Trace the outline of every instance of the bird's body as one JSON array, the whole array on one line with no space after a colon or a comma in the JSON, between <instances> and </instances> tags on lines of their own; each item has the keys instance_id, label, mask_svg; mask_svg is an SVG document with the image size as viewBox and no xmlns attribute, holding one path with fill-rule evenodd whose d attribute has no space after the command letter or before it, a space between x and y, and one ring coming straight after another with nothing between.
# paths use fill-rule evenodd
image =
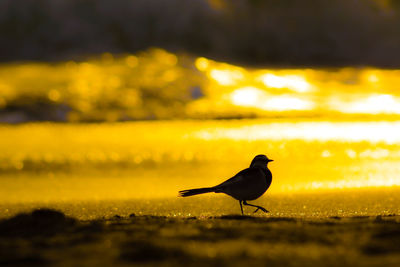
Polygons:
<instances>
[{"instance_id":1,"label":"bird's body","mask_svg":"<svg viewBox=\"0 0 400 267\"><path fill-rule=\"evenodd\" d=\"M255 200L264 194L271 184L272 180L272 175L267 166L268 162L272 161L264 155L257 155L250 164L250 167L241 171L231 178L220 184L212 187L184 190L179 192L180 196L184 197L211 192L220 193L224 193L238 200L240 204L242 213L243 214L242 204L257 207L257 211L260 209L265 212L269 212L262 207L249 204L245 201L251 200Z\"/></svg>"}]
</instances>

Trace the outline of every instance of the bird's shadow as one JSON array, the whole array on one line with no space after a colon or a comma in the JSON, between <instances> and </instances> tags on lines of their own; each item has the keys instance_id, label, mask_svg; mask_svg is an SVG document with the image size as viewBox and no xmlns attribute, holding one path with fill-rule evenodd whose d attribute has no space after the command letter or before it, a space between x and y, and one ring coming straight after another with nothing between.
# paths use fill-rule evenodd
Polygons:
<instances>
[{"instance_id":1,"label":"bird's shadow","mask_svg":"<svg viewBox=\"0 0 400 267\"><path fill-rule=\"evenodd\" d=\"M245 215L229 214L231 215L226 215L216 216L212 218L218 219L233 220L252 220L260 218L258 217L257 217L249 215Z\"/></svg>"},{"instance_id":2,"label":"bird's shadow","mask_svg":"<svg viewBox=\"0 0 400 267\"><path fill-rule=\"evenodd\" d=\"M297 221L293 218L287 217L265 217L246 215L242 215L233 214L229 215L225 215L210 217L213 219L232 220L252 221L256 221L277 222L281 221L292 222Z\"/></svg>"}]
</instances>

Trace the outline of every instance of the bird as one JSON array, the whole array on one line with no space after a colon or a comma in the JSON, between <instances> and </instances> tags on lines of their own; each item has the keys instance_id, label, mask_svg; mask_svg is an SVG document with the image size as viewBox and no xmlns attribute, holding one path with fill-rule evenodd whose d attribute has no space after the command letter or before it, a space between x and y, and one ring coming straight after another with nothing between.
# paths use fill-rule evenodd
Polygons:
<instances>
[{"instance_id":1,"label":"bird","mask_svg":"<svg viewBox=\"0 0 400 267\"><path fill-rule=\"evenodd\" d=\"M272 174L268 167L268 163L274 161L265 155L261 154L254 157L254 158L251 162L250 167L239 172L231 178L218 185L211 187L198 188L179 191L179 197L186 197L201 194L214 192L215 193L224 193L239 201L242 215L243 215L243 205L251 206L258 208L252 213L255 213L260 210L266 213L270 212L263 207L247 203L247 201L258 199L260 197L265 193L272 183Z\"/></svg>"}]
</instances>

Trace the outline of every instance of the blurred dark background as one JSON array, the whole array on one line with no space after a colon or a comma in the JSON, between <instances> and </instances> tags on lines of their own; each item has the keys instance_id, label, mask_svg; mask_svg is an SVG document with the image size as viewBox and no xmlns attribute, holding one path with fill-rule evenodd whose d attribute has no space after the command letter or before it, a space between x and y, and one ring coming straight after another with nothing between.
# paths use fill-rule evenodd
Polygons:
<instances>
[{"instance_id":1,"label":"blurred dark background","mask_svg":"<svg viewBox=\"0 0 400 267\"><path fill-rule=\"evenodd\" d=\"M299 66L327 66L370 65L385 67L398 67L400 60L400 0L208 0L131 0L0 0L0 61L28 60L53 61L83 58L90 55L106 52L117 53L132 53L151 47L161 47L174 52L186 52L240 64Z\"/></svg>"}]
</instances>

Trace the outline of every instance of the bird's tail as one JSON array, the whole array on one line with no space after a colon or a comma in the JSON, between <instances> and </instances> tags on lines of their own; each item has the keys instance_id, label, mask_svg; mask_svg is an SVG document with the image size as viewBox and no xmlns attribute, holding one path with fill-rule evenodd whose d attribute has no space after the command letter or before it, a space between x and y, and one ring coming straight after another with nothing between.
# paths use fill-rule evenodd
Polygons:
<instances>
[{"instance_id":1,"label":"bird's tail","mask_svg":"<svg viewBox=\"0 0 400 267\"><path fill-rule=\"evenodd\" d=\"M191 189L179 191L179 196L184 197L186 197L201 194L206 193L215 192L215 189L212 187L208 188L203 188Z\"/></svg>"}]
</instances>

